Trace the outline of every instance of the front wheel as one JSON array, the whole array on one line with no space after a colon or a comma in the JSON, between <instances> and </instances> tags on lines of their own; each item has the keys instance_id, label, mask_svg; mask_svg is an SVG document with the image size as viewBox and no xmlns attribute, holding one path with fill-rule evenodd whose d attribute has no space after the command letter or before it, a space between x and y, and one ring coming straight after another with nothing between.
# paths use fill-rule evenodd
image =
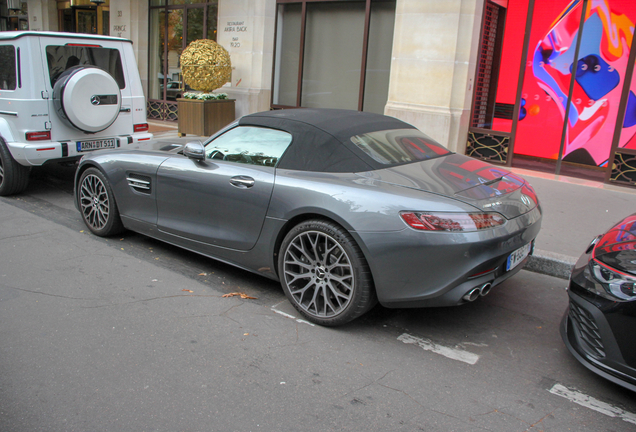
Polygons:
<instances>
[{"instance_id":1,"label":"front wheel","mask_svg":"<svg viewBox=\"0 0 636 432\"><path fill-rule=\"evenodd\" d=\"M362 252L348 232L335 223L321 220L310 220L299 224L288 233L282 243L279 255L279 273L283 289L287 297L297 310L310 321L319 325L330 326L342 325L362 315L376 303L376 297L370 271Z\"/></svg>"},{"instance_id":2,"label":"front wheel","mask_svg":"<svg viewBox=\"0 0 636 432\"><path fill-rule=\"evenodd\" d=\"M0 196L7 196L20 193L25 190L28 184L30 171L30 167L25 167L14 160L4 140L0 137Z\"/></svg>"},{"instance_id":3,"label":"front wheel","mask_svg":"<svg viewBox=\"0 0 636 432\"><path fill-rule=\"evenodd\" d=\"M95 168L88 168L81 176L78 184L77 193L77 199L84 222L91 232L99 236L109 236L121 233L124 229L110 184L102 172Z\"/></svg>"}]
</instances>

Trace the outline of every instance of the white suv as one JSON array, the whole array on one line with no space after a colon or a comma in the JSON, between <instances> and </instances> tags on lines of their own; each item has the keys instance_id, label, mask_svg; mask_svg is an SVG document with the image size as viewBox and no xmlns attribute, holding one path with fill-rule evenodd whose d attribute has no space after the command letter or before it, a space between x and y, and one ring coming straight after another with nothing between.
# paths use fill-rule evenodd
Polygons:
<instances>
[{"instance_id":1,"label":"white suv","mask_svg":"<svg viewBox=\"0 0 636 432\"><path fill-rule=\"evenodd\" d=\"M30 167L52 162L74 161L88 151L113 148L126 149L144 148L153 135L148 132L145 99L131 41L119 38L80 34L26 31L22 32L0 32L0 197L24 191L28 182Z\"/></svg>"}]
</instances>

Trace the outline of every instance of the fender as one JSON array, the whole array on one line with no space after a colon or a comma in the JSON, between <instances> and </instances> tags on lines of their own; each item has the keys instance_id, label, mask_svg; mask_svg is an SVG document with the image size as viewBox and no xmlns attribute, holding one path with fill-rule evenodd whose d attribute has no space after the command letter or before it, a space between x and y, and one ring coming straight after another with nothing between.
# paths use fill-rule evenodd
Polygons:
<instances>
[{"instance_id":1,"label":"fender","mask_svg":"<svg viewBox=\"0 0 636 432\"><path fill-rule=\"evenodd\" d=\"M5 118L0 118L0 136L4 141L13 159L22 165L30 166L26 160L23 149L25 143L16 142L9 123Z\"/></svg>"},{"instance_id":2,"label":"fender","mask_svg":"<svg viewBox=\"0 0 636 432\"><path fill-rule=\"evenodd\" d=\"M7 143L16 141L15 140L9 123L5 118L1 117L0 118L0 136L2 136Z\"/></svg>"}]
</instances>

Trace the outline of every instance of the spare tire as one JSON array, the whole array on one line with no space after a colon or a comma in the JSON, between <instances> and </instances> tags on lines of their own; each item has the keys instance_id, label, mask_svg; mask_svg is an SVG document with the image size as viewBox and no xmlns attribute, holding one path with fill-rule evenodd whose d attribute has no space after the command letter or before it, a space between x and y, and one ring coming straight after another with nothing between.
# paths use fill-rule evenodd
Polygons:
<instances>
[{"instance_id":1,"label":"spare tire","mask_svg":"<svg viewBox=\"0 0 636 432\"><path fill-rule=\"evenodd\" d=\"M53 92L53 100L56 112L61 118L74 128L87 133L95 133L106 129L117 119L121 106L121 94L118 84L110 74L96 67L76 66L63 72L56 80Z\"/></svg>"}]
</instances>

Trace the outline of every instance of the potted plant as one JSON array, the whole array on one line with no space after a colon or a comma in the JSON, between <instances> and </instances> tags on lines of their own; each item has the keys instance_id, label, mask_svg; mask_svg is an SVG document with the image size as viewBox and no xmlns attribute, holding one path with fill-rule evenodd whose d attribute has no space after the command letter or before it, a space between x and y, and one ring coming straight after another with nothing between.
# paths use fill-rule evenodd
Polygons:
<instances>
[{"instance_id":1,"label":"potted plant","mask_svg":"<svg viewBox=\"0 0 636 432\"><path fill-rule=\"evenodd\" d=\"M229 99L225 93L216 94L211 92L219 88L231 79L231 65L229 53L223 47L212 40L202 39L193 42L185 49L180 58L183 77L185 83L198 92L185 93L182 98L177 98L178 108L178 133L180 137L189 134L203 136L210 136L228 124L235 119L235 99Z\"/></svg>"}]
</instances>

